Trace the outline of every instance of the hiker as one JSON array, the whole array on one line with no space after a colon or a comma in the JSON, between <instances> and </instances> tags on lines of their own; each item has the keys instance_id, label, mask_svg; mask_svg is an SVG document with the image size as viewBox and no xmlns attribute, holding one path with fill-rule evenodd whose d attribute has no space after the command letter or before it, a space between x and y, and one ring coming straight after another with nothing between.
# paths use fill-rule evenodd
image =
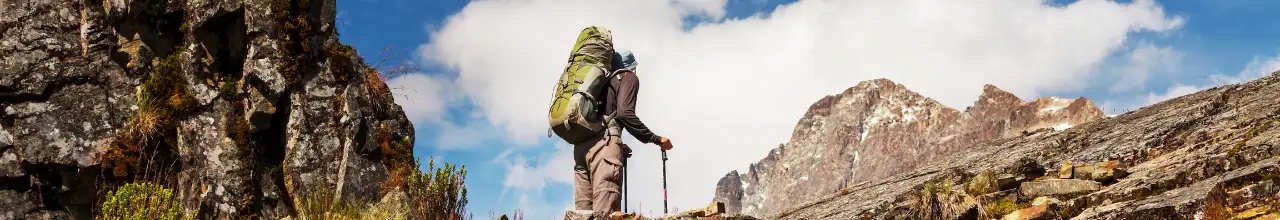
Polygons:
<instances>
[{"instance_id":1,"label":"hiker","mask_svg":"<svg viewBox=\"0 0 1280 220\"><path fill-rule=\"evenodd\" d=\"M609 213L620 211L621 166L625 155L629 156L629 149L622 142L621 131L625 129L640 142L659 145L662 150L668 150L672 148L671 140L653 133L637 116L635 110L639 86L639 79L637 75L637 63L632 53L625 50L617 50L612 57L613 77L609 77L605 104L603 114L614 116L606 122L607 127L601 134L589 141L576 144L574 148L575 174L575 209Z\"/></svg>"}]
</instances>

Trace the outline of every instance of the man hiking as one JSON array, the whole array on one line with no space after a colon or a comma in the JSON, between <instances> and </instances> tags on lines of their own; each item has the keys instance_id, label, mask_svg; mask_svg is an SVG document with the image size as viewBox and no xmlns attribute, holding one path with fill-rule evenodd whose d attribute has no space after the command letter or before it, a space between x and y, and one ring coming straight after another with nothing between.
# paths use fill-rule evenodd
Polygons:
<instances>
[{"instance_id":1,"label":"man hiking","mask_svg":"<svg viewBox=\"0 0 1280 220\"><path fill-rule=\"evenodd\" d=\"M662 150L670 150L672 146L670 139L654 134L637 116L635 110L639 86L639 79L637 75L637 63L632 52L625 50L616 50L612 58L613 76L609 78L603 114L613 116L606 121L607 127L601 134L574 146L575 178L575 210L591 210L597 213L611 213L621 210L621 168L625 154L628 158L630 149L622 142L622 129L626 130L639 141L659 145Z\"/></svg>"}]
</instances>

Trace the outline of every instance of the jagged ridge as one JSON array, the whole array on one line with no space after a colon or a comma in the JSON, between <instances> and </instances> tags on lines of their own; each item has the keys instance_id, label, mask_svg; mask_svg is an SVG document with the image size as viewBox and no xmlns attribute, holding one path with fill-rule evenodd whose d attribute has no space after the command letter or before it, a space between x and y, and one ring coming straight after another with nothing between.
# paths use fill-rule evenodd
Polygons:
<instances>
[{"instance_id":1,"label":"jagged ridge","mask_svg":"<svg viewBox=\"0 0 1280 220\"><path fill-rule=\"evenodd\" d=\"M907 89L903 86L886 79L878 79L863 82L838 94L824 97L813 104L797 124L790 141L773 150L759 162L753 164L740 176L736 171L729 174L717 184L716 201L725 202L730 213L737 211L748 215L768 216L790 207L837 192L851 185L870 180L875 180L909 171L950 154L962 151L994 138L1016 136L1032 131L1057 128L1064 129L1103 117L1103 113L1086 98L1068 99L1044 98L1026 102L1012 94L987 84L979 100L963 112L950 108Z\"/></svg>"},{"instance_id":2,"label":"jagged ridge","mask_svg":"<svg viewBox=\"0 0 1280 220\"><path fill-rule=\"evenodd\" d=\"M1003 213L985 213L1000 202L999 198L1017 198L1009 204L1019 208L1029 206L1031 196L1027 188L1037 182L1076 178L1064 163L1079 164L1109 161L1131 174L1100 182L1101 188L1048 196L1063 202L1044 216L1077 219L1206 219L1249 218L1269 213L1274 216L1279 195L1275 177L1280 175L1280 103L1280 71L1269 76L1246 83L1215 88L1166 101L1115 117L1083 124L1062 132L1039 132L992 141L933 161L917 169L878 180L859 183L820 199L787 209L772 217L780 219L851 219L864 218L887 219L921 214L921 208L942 204L955 208L943 211L944 216L960 216L998 218ZM985 173L1015 176L992 192L969 193L964 189ZM926 194L949 192L954 202L924 200ZM1033 208L1019 213L1036 213Z\"/></svg>"}]
</instances>

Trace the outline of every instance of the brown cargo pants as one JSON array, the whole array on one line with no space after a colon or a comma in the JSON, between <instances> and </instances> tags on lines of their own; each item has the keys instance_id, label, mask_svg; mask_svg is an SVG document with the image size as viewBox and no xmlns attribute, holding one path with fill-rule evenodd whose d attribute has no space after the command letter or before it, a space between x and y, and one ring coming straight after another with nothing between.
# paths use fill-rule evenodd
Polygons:
<instances>
[{"instance_id":1,"label":"brown cargo pants","mask_svg":"<svg viewBox=\"0 0 1280 220\"><path fill-rule=\"evenodd\" d=\"M603 135L574 146L575 178L574 197L576 210L591 210L595 212L611 213L620 210L621 202L620 192L621 178L621 169L623 157L620 145L622 137L616 136Z\"/></svg>"}]
</instances>

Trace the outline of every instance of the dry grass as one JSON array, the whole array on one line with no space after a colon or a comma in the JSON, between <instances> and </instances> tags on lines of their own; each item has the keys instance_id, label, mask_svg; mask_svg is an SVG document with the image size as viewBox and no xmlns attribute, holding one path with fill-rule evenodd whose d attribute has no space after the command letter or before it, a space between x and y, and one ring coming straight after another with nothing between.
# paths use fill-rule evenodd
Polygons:
<instances>
[{"instance_id":1,"label":"dry grass","mask_svg":"<svg viewBox=\"0 0 1280 220\"><path fill-rule=\"evenodd\" d=\"M375 56L377 60L373 62L375 63L363 65L367 67L362 70L366 82L368 83L370 95L374 100L374 104L375 108L382 112L389 106L394 103L392 90L408 90L408 88L390 88L386 83L387 80L398 76L420 72L419 68L410 62L402 60L405 56L406 51L393 49L395 48L391 46L387 46ZM399 60L396 65L391 65L392 62ZM407 96L402 98L408 98Z\"/></svg>"},{"instance_id":2,"label":"dry grass","mask_svg":"<svg viewBox=\"0 0 1280 220\"><path fill-rule=\"evenodd\" d=\"M438 168L434 167L434 161L429 164L429 173L421 173L414 169L407 175L405 185L401 190L393 190L385 197L383 201L370 204L350 204L339 201L331 194L332 190L326 189L316 190L310 197L302 199L303 205L296 215L303 219L414 219L455 220L470 219L465 210L467 191L464 184L465 174L465 168L448 164ZM517 212L517 219L522 219L521 214Z\"/></svg>"},{"instance_id":3,"label":"dry grass","mask_svg":"<svg viewBox=\"0 0 1280 220\"><path fill-rule=\"evenodd\" d=\"M306 39L312 35L312 28L309 20L310 0L274 0L268 5L275 17L271 18L278 24L282 24L282 29L279 33L279 50L277 55L282 59L281 65L277 69L285 79L286 83L291 85L298 81L301 77L301 73L305 72L308 58L306 55L310 53L310 46L307 45Z\"/></svg>"},{"instance_id":4,"label":"dry grass","mask_svg":"<svg viewBox=\"0 0 1280 220\"><path fill-rule=\"evenodd\" d=\"M375 112L385 112L393 102L393 101L390 89L385 83L383 76L380 71L372 68L365 68L362 72L369 90L369 96L372 100L372 105L374 108Z\"/></svg>"},{"instance_id":5,"label":"dry grass","mask_svg":"<svg viewBox=\"0 0 1280 220\"><path fill-rule=\"evenodd\" d=\"M978 205L977 201L971 196L953 189L951 180L943 178L927 182L921 186L920 192L912 196L915 204L911 206L909 212L911 215L925 219L956 219L969 216L975 217L985 215L985 210L981 209L976 209L977 213L973 212Z\"/></svg>"},{"instance_id":6,"label":"dry grass","mask_svg":"<svg viewBox=\"0 0 1280 220\"><path fill-rule=\"evenodd\" d=\"M410 172L417 172L416 165L413 160L412 149L413 146L411 140L406 136L397 137L391 130L384 125L380 125L374 130L377 143L382 156L381 162L389 171L389 176L382 188L387 191L406 187L410 176Z\"/></svg>"},{"instance_id":7,"label":"dry grass","mask_svg":"<svg viewBox=\"0 0 1280 220\"><path fill-rule=\"evenodd\" d=\"M167 164L175 158L171 148L176 145L175 128L173 118L185 113L195 106L194 98L186 91L187 82L182 77L183 71L180 67L179 52L159 59L156 66L138 89L137 94L137 102L138 110L131 115L126 126L111 140L107 142L106 150L99 156L103 165L115 179L124 180L141 173L152 172L153 164Z\"/></svg>"},{"instance_id":8,"label":"dry grass","mask_svg":"<svg viewBox=\"0 0 1280 220\"><path fill-rule=\"evenodd\" d=\"M993 218L1000 218L1000 217L1013 212L1021 208L1021 207L1017 202L1017 196L1011 195L1003 196L994 199L989 203L983 205L983 209L985 210L986 218L990 219Z\"/></svg>"}]
</instances>

